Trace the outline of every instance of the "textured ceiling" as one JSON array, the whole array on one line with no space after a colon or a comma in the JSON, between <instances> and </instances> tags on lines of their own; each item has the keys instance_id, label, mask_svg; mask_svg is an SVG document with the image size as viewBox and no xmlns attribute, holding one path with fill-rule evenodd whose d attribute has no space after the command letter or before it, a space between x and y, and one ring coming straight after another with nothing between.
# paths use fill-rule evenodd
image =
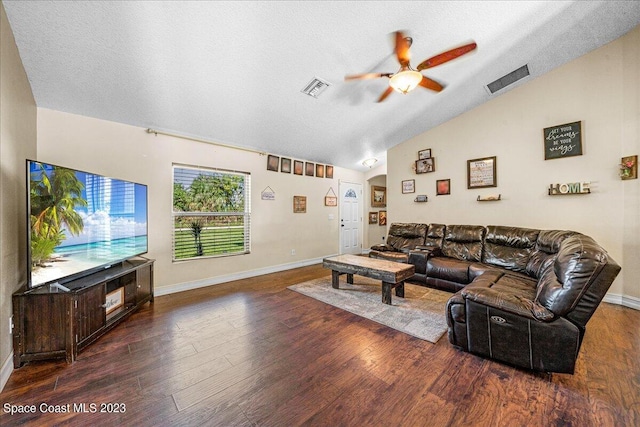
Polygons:
<instances>
[{"instance_id":1,"label":"textured ceiling","mask_svg":"<svg viewBox=\"0 0 640 427\"><path fill-rule=\"evenodd\" d=\"M640 1L569 2L485 1L387 2L383 1L301 2L71 1L3 1L38 106L143 127L173 132L219 142L363 171L362 160L374 156L384 160L386 150L579 56L620 37L640 23ZM390 34L400 29L413 38L412 64L472 40L478 43L477 51L422 73L445 85L444 92L436 93L419 88L408 95L393 93L383 104L374 102L387 87L388 79L344 82L344 75L365 72L394 72L398 70ZM485 85L527 63L532 76L490 96ZM332 84L317 100L300 92L314 76Z\"/></svg>"}]
</instances>

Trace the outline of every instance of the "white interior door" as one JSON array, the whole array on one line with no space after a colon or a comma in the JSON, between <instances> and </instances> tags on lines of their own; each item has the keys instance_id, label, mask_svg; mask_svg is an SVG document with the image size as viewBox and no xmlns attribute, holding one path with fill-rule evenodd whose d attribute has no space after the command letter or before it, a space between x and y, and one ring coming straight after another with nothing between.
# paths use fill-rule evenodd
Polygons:
<instances>
[{"instance_id":1,"label":"white interior door","mask_svg":"<svg viewBox=\"0 0 640 427\"><path fill-rule=\"evenodd\" d=\"M362 235L363 231L362 212L362 204L363 188L362 184L351 183L347 182L340 182L339 186L340 196L340 240L341 238L340 251L341 254L360 254L362 251Z\"/></svg>"}]
</instances>

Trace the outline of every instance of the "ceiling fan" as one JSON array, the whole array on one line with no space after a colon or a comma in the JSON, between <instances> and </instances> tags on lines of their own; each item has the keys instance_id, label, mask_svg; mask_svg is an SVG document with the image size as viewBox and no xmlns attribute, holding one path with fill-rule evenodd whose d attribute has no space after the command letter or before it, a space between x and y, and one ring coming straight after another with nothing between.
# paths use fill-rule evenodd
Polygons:
<instances>
[{"instance_id":1,"label":"ceiling fan","mask_svg":"<svg viewBox=\"0 0 640 427\"><path fill-rule=\"evenodd\" d=\"M382 102L394 90L404 94L409 92L419 86L438 92L442 90L443 86L439 83L421 74L420 71L437 66L452 60L473 50L477 47L477 43L473 42L436 55L422 62L414 70L410 65L410 53L409 49L412 43L412 38L404 36L403 32L395 31L395 52L397 59L400 64L400 69L395 73L366 73L346 76L344 81L379 78L386 77L390 79L388 88L382 93L377 102Z\"/></svg>"}]
</instances>

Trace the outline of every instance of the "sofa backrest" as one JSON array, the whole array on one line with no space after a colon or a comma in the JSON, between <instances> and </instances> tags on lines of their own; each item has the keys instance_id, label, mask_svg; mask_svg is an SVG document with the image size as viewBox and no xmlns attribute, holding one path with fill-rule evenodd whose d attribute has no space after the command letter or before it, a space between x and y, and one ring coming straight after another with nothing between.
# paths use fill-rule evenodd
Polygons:
<instances>
[{"instance_id":1,"label":"sofa backrest","mask_svg":"<svg viewBox=\"0 0 640 427\"><path fill-rule=\"evenodd\" d=\"M536 302L553 312L556 316L565 316L584 327L611 285L620 268L592 238L578 233L573 232L561 240L557 253L543 263L537 287ZM548 237L541 232L539 239ZM553 249L554 245L550 245L546 249ZM546 241L551 244L552 238ZM555 241L559 240L557 233Z\"/></svg>"},{"instance_id":2,"label":"sofa backrest","mask_svg":"<svg viewBox=\"0 0 640 427\"><path fill-rule=\"evenodd\" d=\"M554 261L557 254L563 241L575 233L574 231L554 230L543 230L539 232L535 247L530 257L525 270L527 274L535 278L540 278L543 271L548 265Z\"/></svg>"},{"instance_id":3,"label":"sofa backrest","mask_svg":"<svg viewBox=\"0 0 640 427\"><path fill-rule=\"evenodd\" d=\"M426 246L435 247L441 248L443 241L445 233L445 224L429 224L427 233L424 245Z\"/></svg>"},{"instance_id":4,"label":"sofa backrest","mask_svg":"<svg viewBox=\"0 0 640 427\"><path fill-rule=\"evenodd\" d=\"M488 225L485 238L482 262L491 265L493 265L517 272L526 273L526 269L531 255L535 248L540 230L524 228Z\"/></svg>"},{"instance_id":5,"label":"sofa backrest","mask_svg":"<svg viewBox=\"0 0 640 427\"><path fill-rule=\"evenodd\" d=\"M482 226L466 225L446 225L444 240L442 246L442 251L445 256L452 258L469 261L476 261L480 262L482 258L483 242L486 229Z\"/></svg>"},{"instance_id":6,"label":"sofa backrest","mask_svg":"<svg viewBox=\"0 0 640 427\"><path fill-rule=\"evenodd\" d=\"M392 223L390 227L387 239L387 244L392 247L397 251L406 252L415 249L416 246L424 244L427 231L427 225L418 223Z\"/></svg>"}]
</instances>

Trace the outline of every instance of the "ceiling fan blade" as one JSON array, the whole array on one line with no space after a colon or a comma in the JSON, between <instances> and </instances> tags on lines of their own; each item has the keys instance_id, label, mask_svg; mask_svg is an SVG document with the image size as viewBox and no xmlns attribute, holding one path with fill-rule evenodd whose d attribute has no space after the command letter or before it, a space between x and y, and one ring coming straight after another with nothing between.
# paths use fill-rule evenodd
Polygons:
<instances>
[{"instance_id":1,"label":"ceiling fan blade","mask_svg":"<svg viewBox=\"0 0 640 427\"><path fill-rule=\"evenodd\" d=\"M392 91L393 93L393 89L390 85L386 90L379 98L377 101L377 102L381 102L385 100Z\"/></svg>"},{"instance_id":2,"label":"ceiling fan blade","mask_svg":"<svg viewBox=\"0 0 640 427\"><path fill-rule=\"evenodd\" d=\"M457 48L455 48L440 54L432 57L426 60L419 64L416 68L419 71L437 66L452 60L469 52L477 48L477 44L474 42Z\"/></svg>"},{"instance_id":3,"label":"ceiling fan blade","mask_svg":"<svg viewBox=\"0 0 640 427\"><path fill-rule=\"evenodd\" d=\"M424 76L419 84L419 85L427 89L429 89L434 91L439 92L443 90L443 86L437 82L431 79Z\"/></svg>"},{"instance_id":4,"label":"ceiling fan blade","mask_svg":"<svg viewBox=\"0 0 640 427\"><path fill-rule=\"evenodd\" d=\"M399 31L396 31L395 36L395 52L398 60L401 66L408 66L410 59L409 44L405 37L403 33Z\"/></svg>"},{"instance_id":5,"label":"ceiling fan blade","mask_svg":"<svg viewBox=\"0 0 640 427\"><path fill-rule=\"evenodd\" d=\"M365 73L361 74L351 75L345 76L345 81L356 80L371 79L383 77L389 77L393 74L389 73Z\"/></svg>"}]
</instances>

